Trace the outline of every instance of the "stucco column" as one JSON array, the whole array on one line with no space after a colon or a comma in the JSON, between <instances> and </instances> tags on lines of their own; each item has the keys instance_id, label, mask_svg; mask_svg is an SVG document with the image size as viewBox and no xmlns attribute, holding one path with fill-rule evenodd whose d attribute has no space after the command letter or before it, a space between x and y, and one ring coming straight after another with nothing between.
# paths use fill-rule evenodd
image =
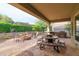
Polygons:
<instances>
[{"instance_id":1,"label":"stucco column","mask_svg":"<svg viewBox=\"0 0 79 59\"><path fill-rule=\"evenodd\" d=\"M51 32L52 31L52 27L51 23L48 23L47 26L47 32Z\"/></svg>"},{"instance_id":2,"label":"stucco column","mask_svg":"<svg viewBox=\"0 0 79 59\"><path fill-rule=\"evenodd\" d=\"M72 16L71 18L72 30L71 40L73 44L71 45L74 46L76 47L75 41L76 29L76 25L75 16Z\"/></svg>"}]
</instances>

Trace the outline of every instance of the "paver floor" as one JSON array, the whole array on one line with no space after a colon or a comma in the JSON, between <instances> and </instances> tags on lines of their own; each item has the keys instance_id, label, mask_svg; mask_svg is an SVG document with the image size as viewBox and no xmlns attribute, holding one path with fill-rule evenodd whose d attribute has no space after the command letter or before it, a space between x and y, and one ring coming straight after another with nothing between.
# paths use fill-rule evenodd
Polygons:
<instances>
[{"instance_id":1,"label":"paver floor","mask_svg":"<svg viewBox=\"0 0 79 59\"><path fill-rule=\"evenodd\" d=\"M49 47L45 48L47 49L42 50L41 51L37 45L37 41L39 37L35 38L30 39L32 40L26 40L25 42L19 41L21 42L16 42L15 39L10 39L0 44L0 56L79 56L79 49L77 48L72 47L72 43L73 44L71 40L72 39L65 38L60 39L62 38L59 39L64 40L66 44L67 48L68 49L62 49L60 53L58 53L51 48ZM17 38L16 37L16 39L17 39Z\"/></svg>"},{"instance_id":2,"label":"paver floor","mask_svg":"<svg viewBox=\"0 0 79 59\"><path fill-rule=\"evenodd\" d=\"M14 56L25 50L26 50L36 45L36 41L38 40L35 39L27 40L23 42L23 41L18 42L17 43L15 39L10 39L0 44L0 56ZM17 37L16 39L18 39Z\"/></svg>"},{"instance_id":3,"label":"paver floor","mask_svg":"<svg viewBox=\"0 0 79 59\"><path fill-rule=\"evenodd\" d=\"M79 49L72 46L72 44L71 39L63 38L61 39L60 37L61 40L65 40L65 41L67 48L66 49L62 49L61 48L60 53L58 53L54 50L52 49L54 48L48 47L46 49L42 50L41 51L37 45L30 48L26 50L19 54L17 55L20 56L79 56Z\"/></svg>"}]
</instances>

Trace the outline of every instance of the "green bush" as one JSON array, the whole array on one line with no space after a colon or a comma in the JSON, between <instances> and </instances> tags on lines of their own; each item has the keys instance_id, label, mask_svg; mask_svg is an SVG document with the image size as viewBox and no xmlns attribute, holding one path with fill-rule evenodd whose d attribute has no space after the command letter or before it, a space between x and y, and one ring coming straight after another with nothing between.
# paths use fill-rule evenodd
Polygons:
<instances>
[{"instance_id":1,"label":"green bush","mask_svg":"<svg viewBox=\"0 0 79 59\"><path fill-rule=\"evenodd\" d=\"M15 32L23 32L28 31L32 31L32 26L26 26L28 25L25 26L13 24L7 24L1 23L0 26L0 32L11 32L11 29L15 29Z\"/></svg>"},{"instance_id":2,"label":"green bush","mask_svg":"<svg viewBox=\"0 0 79 59\"><path fill-rule=\"evenodd\" d=\"M29 26L25 25L27 26L17 25L13 25L12 29L13 28L14 28L16 32L23 32L28 31L32 31L32 26Z\"/></svg>"},{"instance_id":3,"label":"green bush","mask_svg":"<svg viewBox=\"0 0 79 59\"><path fill-rule=\"evenodd\" d=\"M0 32L10 32L10 29L11 25L9 24L0 24Z\"/></svg>"}]
</instances>

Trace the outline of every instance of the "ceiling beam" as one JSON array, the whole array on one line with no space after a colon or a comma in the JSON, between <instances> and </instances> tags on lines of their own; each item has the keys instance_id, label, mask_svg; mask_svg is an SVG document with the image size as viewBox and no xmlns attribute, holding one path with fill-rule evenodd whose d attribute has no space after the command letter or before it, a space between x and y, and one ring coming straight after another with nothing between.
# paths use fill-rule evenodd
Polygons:
<instances>
[{"instance_id":1,"label":"ceiling beam","mask_svg":"<svg viewBox=\"0 0 79 59\"><path fill-rule=\"evenodd\" d=\"M27 9L31 12L32 12L41 18L47 21L48 22L50 22L47 17L46 18L43 14L30 4L28 3L19 3L19 4Z\"/></svg>"},{"instance_id":2,"label":"ceiling beam","mask_svg":"<svg viewBox=\"0 0 79 59\"><path fill-rule=\"evenodd\" d=\"M67 21L71 21L71 18L60 18L62 19L57 19L50 21L53 22L62 22Z\"/></svg>"}]
</instances>

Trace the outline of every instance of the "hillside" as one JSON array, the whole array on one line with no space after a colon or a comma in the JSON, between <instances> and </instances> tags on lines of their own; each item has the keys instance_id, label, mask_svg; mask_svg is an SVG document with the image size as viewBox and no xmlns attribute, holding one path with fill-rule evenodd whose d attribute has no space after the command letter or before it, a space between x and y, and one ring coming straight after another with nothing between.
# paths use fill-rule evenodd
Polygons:
<instances>
[{"instance_id":1,"label":"hillside","mask_svg":"<svg viewBox=\"0 0 79 59\"><path fill-rule=\"evenodd\" d=\"M0 23L14 23L14 21L9 17L5 15L0 14Z\"/></svg>"},{"instance_id":2,"label":"hillside","mask_svg":"<svg viewBox=\"0 0 79 59\"><path fill-rule=\"evenodd\" d=\"M5 15L1 15L0 13L0 33L7 32L19 32L32 31L32 25L31 25L28 23L16 22L15 22L9 17Z\"/></svg>"},{"instance_id":3,"label":"hillside","mask_svg":"<svg viewBox=\"0 0 79 59\"><path fill-rule=\"evenodd\" d=\"M16 25L28 26L33 26L31 24L27 23L19 22L15 22Z\"/></svg>"}]
</instances>

